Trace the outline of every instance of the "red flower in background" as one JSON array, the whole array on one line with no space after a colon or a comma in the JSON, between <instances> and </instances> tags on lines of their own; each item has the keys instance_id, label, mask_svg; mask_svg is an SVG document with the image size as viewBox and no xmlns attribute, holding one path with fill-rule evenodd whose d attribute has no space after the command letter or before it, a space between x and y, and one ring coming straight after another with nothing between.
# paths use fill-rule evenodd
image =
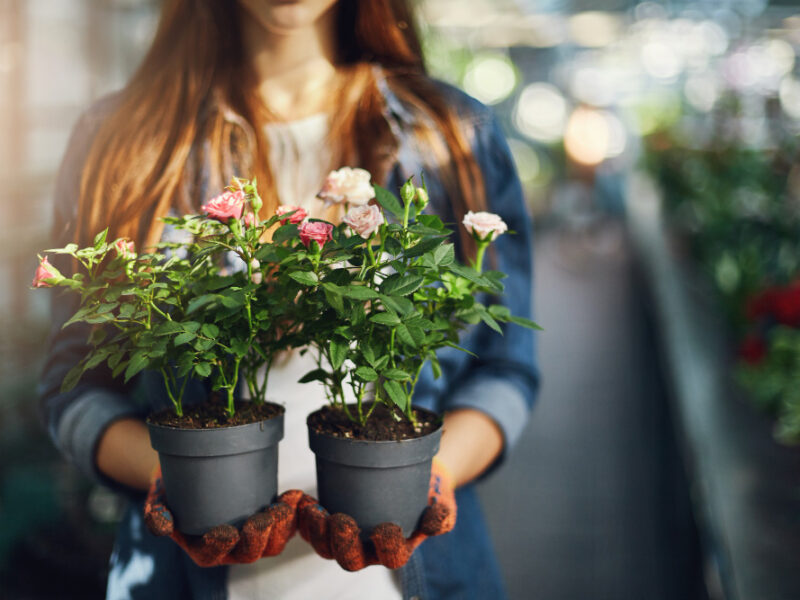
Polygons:
<instances>
[{"instance_id":1,"label":"red flower in background","mask_svg":"<svg viewBox=\"0 0 800 600\"><path fill-rule=\"evenodd\" d=\"M738 349L738 354L741 360L750 365L757 365L766 357L767 351L767 346L763 339L754 335L749 335L742 340Z\"/></svg>"},{"instance_id":2,"label":"red flower in background","mask_svg":"<svg viewBox=\"0 0 800 600\"><path fill-rule=\"evenodd\" d=\"M793 327L800 327L800 281L796 281L785 287L776 287L768 288L755 296L746 305L746 315L748 319L753 320L764 317L772 317L781 324Z\"/></svg>"}]
</instances>

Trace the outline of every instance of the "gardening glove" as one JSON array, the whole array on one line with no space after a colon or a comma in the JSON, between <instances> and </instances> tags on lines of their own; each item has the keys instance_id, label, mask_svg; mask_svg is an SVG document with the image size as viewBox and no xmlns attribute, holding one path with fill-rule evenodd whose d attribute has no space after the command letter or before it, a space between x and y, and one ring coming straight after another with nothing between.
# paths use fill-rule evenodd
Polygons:
<instances>
[{"instance_id":1,"label":"gardening glove","mask_svg":"<svg viewBox=\"0 0 800 600\"><path fill-rule=\"evenodd\" d=\"M403 537L401 528L393 523L383 523L375 527L370 536L371 542L362 542L359 536L360 530L354 519L346 514L338 513L331 515L311 496L304 495L297 505L298 527L301 535L322 558L334 558L342 568L348 571L356 571L370 565L379 564L391 569L396 569L406 564L414 550L429 536L438 535L451 531L456 522L456 506L452 477L442 463L434 458L432 466L428 506L420 519L418 527L407 539Z\"/></svg>"},{"instance_id":2,"label":"gardening glove","mask_svg":"<svg viewBox=\"0 0 800 600\"><path fill-rule=\"evenodd\" d=\"M297 528L296 509L303 494L300 490L290 490L282 494L277 501L262 511L248 518L240 529L228 524L216 526L201 536L183 534L174 527L174 519L166 503L166 497L161 476L161 471L158 466L153 474L144 507L144 522L150 532L158 536L169 536L201 567L253 562L261 558L280 554L288 541L294 534Z\"/></svg>"}]
</instances>

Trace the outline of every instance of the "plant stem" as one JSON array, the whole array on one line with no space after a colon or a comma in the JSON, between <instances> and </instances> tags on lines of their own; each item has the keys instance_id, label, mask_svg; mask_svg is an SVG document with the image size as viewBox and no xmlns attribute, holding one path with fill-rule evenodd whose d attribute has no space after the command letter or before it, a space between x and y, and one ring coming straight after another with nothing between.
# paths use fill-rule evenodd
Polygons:
<instances>
[{"instance_id":1,"label":"plant stem","mask_svg":"<svg viewBox=\"0 0 800 600\"><path fill-rule=\"evenodd\" d=\"M160 369L167 393L169 398L173 404L176 413L179 417L183 416L182 405L176 398L169 383L174 380L173 379L171 371L162 367L161 369Z\"/></svg>"},{"instance_id":2,"label":"plant stem","mask_svg":"<svg viewBox=\"0 0 800 600\"><path fill-rule=\"evenodd\" d=\"M477 253L476 255L475 268L478 272L478 273L482 273L482 268L485 251L488 246L488 242L478 242Z\"/></svg>"}]
</instances>

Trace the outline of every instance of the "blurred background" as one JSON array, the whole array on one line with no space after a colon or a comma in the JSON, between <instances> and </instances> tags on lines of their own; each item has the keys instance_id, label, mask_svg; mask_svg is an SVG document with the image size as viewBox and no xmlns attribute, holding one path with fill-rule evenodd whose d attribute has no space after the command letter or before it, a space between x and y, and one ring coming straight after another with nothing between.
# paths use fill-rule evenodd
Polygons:
<instances>
[{"instance_id":1,"label":"blurred background","mask_svg":"<svg viewBox=\"0 0 800 600\"><path fill-rule=\"evenodd\" d=\"M419 22L430 72L492 106L503 123L536 225L536 317L546 330L538 337L543 389L526 434L507 466L481 484L481 493L512 599L633 599L800 598L800 452L795 445L800 437L800 103L800 8L788 1L744 0L638 2L622 0L419 0ZM0 599L102 598L119 499L83 478L55 452L38 420L34 394L49 322L43 298L29 289L38 251L47 246L54 178L73 123L93 100L124 85L152 37L161 3L156 0L0 0L0 525Z\"/></svg>"}]
</instances>

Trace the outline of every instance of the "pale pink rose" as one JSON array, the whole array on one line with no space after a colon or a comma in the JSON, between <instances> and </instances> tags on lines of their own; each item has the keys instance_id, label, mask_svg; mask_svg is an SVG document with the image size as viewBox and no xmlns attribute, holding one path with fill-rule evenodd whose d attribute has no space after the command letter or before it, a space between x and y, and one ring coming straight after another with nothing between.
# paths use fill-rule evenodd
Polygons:
<instances>
[{"instance_id":1,"label":"pale pink rose","mask_svg":"<svg viewBox=\"0 0 800 600\"><path fill-rule=\"evenodd\" d=\"M250 263L252 273L251 274L251 281L256 284L260 284L263 279L263 275L260 270L260 262L254 258Z\"/></svg>"},{"instance_id":2,"label":"pale pink rose","mask_svg":"<svg viewBox=\"0 0 800 600\"><path fill-rule=\"evenodd\" d=\"M276 213L279 217L292 211L296 211L291 216L280 220L281 224L285 225L287 222L293 224L299 224L308 217L306 210L298 206L286 205L282 205L277 208Z\"/></svg>"},{"instance_id":3,"label":"pale pink rose","mask_svg":"<svg viewBox=\"0 0 800 600\"><path fill-rule=\"evenodd\" d=\"M383 224L384 220L382 213L379 207L375 205L366 205L362 206L358 206L350 210L342 220L348 225L359 235L366 240Z\"/></svg>"},{"instance_id":4,"label":"pale pink rose","mask_svg":"<svg viewBox=\"0 0 800 600\"><path fill-rule=\"evenodd\" d=\"M114 244L114 248L118 256L124 259L134 258L136 254L134 242L123 238L117 240Z\"/></svg>"},{"instance_id":5,"label":"pale pink rose","mask_svg":"<svg viewBox=\"0 0 800 600\"><path fill-rule=\"evenodd\" d=\"M332 240L332 233L333 227L331 224L317 221L305 221L299 225L299 235L302 242L306 247L310 246L311 241L316 241L319 245L321 249L326 242Z\"/></svg>"},{"instance_id":6,"label":"pale pink rose","mask_svg":"<svg viewBox=\"0 0 800 600\"><path fill-rule=\"evenodd\" d=\"M357 206L364 205L376 196L370 181L371 174L365 169L344 167L334 171L330 172L317 196L328 204L345 203Z\"/></svg>"},{"instance_id":7,"label":"pale pink rose","mask_svg":"<svg viewBox=\"0 0 800 600\"><path fill-rule=\"evenodd\" d=\"M41 261L36 271L32 282L32 286L37 288L50 287L53 285L46 280L50 279L62 279L63 277L59 271L49 263L48 258L45 256Z\"/></svg>"},{"instance_id":8,"label":"pale pink rose","mask_svg":"<svg viewBox=\"0 0 800 600\"><path fill-rule=\"evenodd\" d=\"M468 231L482 240L487 240L491 241L508 230L507 226L500 216L492 213L482 211L476 213L469 211L464 217L462 222Z\"/></svg>"},{"instance_id":9,"label":"pale pink rose","mask_svg":"<svg viewBox=\"0 0 800 600\"><path fill-rule=\"evenodd\" d=\"M244 214L243 222L246 228L247 227L252 227L255 223L255 216L252 212L248 212Z\"/></svg>"},{"instance_id":10,"label":"pale pink rose","mask_svg":"<svg viewBox=\"0 0 800 600\"><path fill-rule=\"evenodd\" d=\"M244 208L245 195L243 191L239 190L234 192L228 191L210 200L200 208L209 217L226 223L231 218L236 219L240 219Z\"/></svg>"}]
</instances>

